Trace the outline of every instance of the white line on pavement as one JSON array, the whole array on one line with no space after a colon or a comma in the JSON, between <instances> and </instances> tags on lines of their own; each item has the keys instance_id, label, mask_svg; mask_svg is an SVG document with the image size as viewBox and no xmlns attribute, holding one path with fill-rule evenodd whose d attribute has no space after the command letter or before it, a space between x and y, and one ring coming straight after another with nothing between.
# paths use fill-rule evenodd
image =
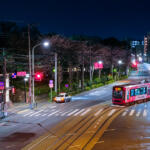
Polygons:
<instances>
[{"instance_id":1,"label":"white line on pavement","mask_svg":"<svg viewBox=\"0 0 150 150\"><path fill-rule=\"evenodd\" d=\"M48 114L43 114L40 116L46 116Z\"/></svg>"},{"instance_id":2,"label":"white line on pavement","mask_svg":"<svg viewBox=\"0 0 150 150\"><path fill-rule=\"evenodd\" d=\"M127 112L128 111L126 111L125 112L124 111L122 115L123 117L126 116Z\"/></svg>"},{"instance_id":3,"label":"white line on pavement","mask_svg":"<svg viewBox=\"0 0 150 150\"><path fill-rule=\"evenodd\" d=\"M51 116L57 113L58 112L60 111L55 110L57 111L55 111L52 113L47 116Z\"/></svg>"},{"instance_id":4,"label":"white line on pavement","mask_svg":"<svg viewBox=\"0 0 150 150\"><path fill-rule=\"evenodd\" d=\"M35 115L43 111L44 110L42 110L35 112L36 113L32 113L30 116L29 114L30 117Z\"/></svg>"},{"instance_id":5,"label":"white line on pavement","mask_svg":"<svg viewBox=\"0 0 150 150\"><path fill-rule=\"evenodd\" d=\"M70 116L76 112L80 110L79 109L75 109L74 111L66 115L69 116Z\"/></svg>"},{"instance_id":6,"label":"white line on pavement","mask_svg":"<svg viewBox=\"0 0 150 150\"><path fill-rule=\"evenodd\" d=\"M91 111L91 108L88 109L79 116L84 116L86 114L90 111Z\"/></svg>"},{"instance_id":7,"label":"white line on pavement","mask_svg":"<svg viewBox=\"0 0 150 150\"><path fill-rule=\"evenodd\" d=\"M129 114L129 116L132 116L134 114L135 110L133 109L132 109Z\"/></svg>"},{"instance_id":8,"label":"white line on pavement","mask_svg":"<svg viewBox=\"0 0 150 150\"><path fill-rule=\"evenodd\" d=\"M139 110L136 114L137 117L139 117L141 112L141 109L139 109Z\"/></svg>"},{"instance_id":9,"label":"white line on pavement","mask_svg":"<svg viewBox=\"0 0 150 150\"><path fill-rule=\"evenodd\" d=\"M24 117L32 114L36 112L34 112L30 111L30 112L22 116L24 116Z\"/></svg>"},{"instance_id":10,"label":"white line on pavement","mask_svg":"<svg viewBox=\"0 0 150 150\"><path fill-rule=\"evenodd\" d=\"M101 109L95 113L94 116L98 116L102 111L104 109Z\"/></svg>"},{"instance_id":11,"label":"white line on pavement","mask_svg":"<svg viewBox=\"0 0 150 150\"><path fill-rule=\"evenodd\" d=\"M146 117L147 115L147 110L145 109L144 108L143 117Z\"/></svg>"},{"instance_id":12,"label":"white line on pavement","mask_svg":"<svg viewBox=\"0 0 150 150\"><path fill-rule=\"evenodd\" d=\"M117 110L115 109L114 109L110 111L108 115L109 116L110 116Z\"/></svg>"},{"instance_id":13,"label":"white line on pavement","mask_svg":"<svg viewBox=\"0 0 150 150\"><path fill-rule=\"evenodd\" d=\"M80 111L74 114L74 116L76 116L84 111L86 109L81 109Z\"/></svg>"}]
</instances>

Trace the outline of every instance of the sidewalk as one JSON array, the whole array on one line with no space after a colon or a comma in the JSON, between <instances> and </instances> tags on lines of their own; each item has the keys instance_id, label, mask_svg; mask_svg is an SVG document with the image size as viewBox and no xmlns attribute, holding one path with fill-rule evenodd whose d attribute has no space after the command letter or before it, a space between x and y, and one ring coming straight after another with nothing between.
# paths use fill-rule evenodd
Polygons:
<instances>
[{"instance_id":1,"label":"sidewalk","mask_svg":"<svg viewBox=\"0 0 150 150\"><path fill-rule=\"evenodd\" d=\"M30 103L21 102L17 103L13 103L12 102L8 103L4 110L4 111L3 113L0 108L0 122L2 119L3 121L3 119L8 117L18 112L18 111L22 111L28 109L32 109ZM46 98L46 97L42 95L41 97L36 98L37 106L35 107L38 107L38 105L41 105L45 103L46 102L48 102L48 98ZM0 107L1 109L1 104L0 102ZM5 118L4 116L5 114Z\"/></svg>"}]
</instances>

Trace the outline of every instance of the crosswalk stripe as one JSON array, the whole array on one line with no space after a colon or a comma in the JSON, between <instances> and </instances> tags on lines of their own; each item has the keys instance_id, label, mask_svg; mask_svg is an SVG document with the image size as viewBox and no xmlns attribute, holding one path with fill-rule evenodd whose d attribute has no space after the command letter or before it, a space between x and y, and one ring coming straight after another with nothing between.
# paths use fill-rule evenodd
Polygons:
<instances>
[{"instance_id":1,"label":"crosswalk stripe","mask_svg":"<svg viewBox=\"0 0 150 150\"><path fill-rule=\"evenodd\" d=\"M76 116L84 111L86 109L81 109L81 110L74 114L74 116Z\"/></svg>"},{"instance_id":2,"label":"crosswalk stripe","mask_svg":"<svg viewBox=\"0 0 150 150\"><path fill-rule=\"evenodd\" d=\"M48 114L43 114L40 116L46 116Z\"/></svg>"},{"instance_id":3,"label":"crosswalk stripe","mask_svg":"<svg viewBox=\"0 0 150 150\"><path fill-rule=\"evenodd\" d=\"M145 108L143 114L143 117L146 117L147 116L147 112Z\"/></svg>"},{"instance_id":4,"label":"crosswalk stripe","mask_svg":"<svg viewBox=\"0 0 150 150\"><path fill-rule=\"evenodd\" d=\"M67 112L62 112L60 116L64 116L71 111L65 111Z\"/></svg>"},{"instance_id":5,"label":"crosswalk stripe","mask_svg":"<svg viewBox=\"0 0 150 150\"><path fill-rule=\"evenodd\" d=\"M109 112L108 116L111 116L116 110L117 109L113 109Z\"/></svg>"},{"instance_id":6,"label":"crosswalk stripe","mask_svg":"<svg viewBox=\"0 0 150 150\"><path fill-rule=\"evenodd\" d=\"M135 110L133 109L132 109L129 114L129 116L132 116L134 114Z\"/></svg>"},{"instance_id":7,"label":"crosswalk stripe","mask_svg":"<svg viewBox=\"0 0 150 150\"><path fill-rule=\"evenodd\" d=\"M137 117L139 117L141 112L141 109L139 109L139 110L136 114Z\"/></svg>"},{"instance_id":8,"label":"crosswalk stripe","mask_svg":"<svg viewBox=\"0 0 150 150\"><path fill-rule=\"evenodd\" d=\"M74 111L68 114L67 115L67 116L71 116L72 115L76 112L80 110L79 109L75 109Z\"/></svg>"},{"instance_id":9,"label":"crosswalk stripe","mask_svg":"<svg viewBox=\"0 0 150 150\"><path fill-rule=\"evenodd\" d=\"M58 112L60 111L54 111L54 112L48 115L49 116L51 116L57 113Z\"/></svg>"},{"instance_id":10,"label":"crosswalk stripe","mask_svg":"<svg viewBox=\"0 0 150 150\"><path fill-rule=\"evenodd\" d=\"M91 108L88 109L79 116L84 116L86 114L90 111L91 111Z\"/></svg>"},{"instance_id":11,"label":"crosswalk stripe","mask_svg":"<svg viewBox=\"0 0 150 150\"><path fill-rule=\"evenodd\" d=\"M101 109L95 113L94 116L98 116L102 111L104 109Z\"/></svg>"},{"instance_id":12,"label":"crosswalk stripe","mask_svg":"<svg viewBox=\"0 0 150 150\"><path fill-rule=\"evenodd\" d=\"M35 115L36 117L42 115L39 113Z\"/></svg>"},{"instance_id":13,"label":"crosswalk stripe","mask_svg":"<svg viewBox=\"0 0 150 150\"><path fill-rule=\"evenodd\" d=\"M30 115L29 114L30 117L35 115L43 111L41 109L40 111L33 113Z\"/></svg>"},{"instance_id":14,"label":"crosswalk stripe","mask_svg":"<svg viewBox=\"0 0 150 150\"><path fill-rule=\"evenodd\" d=\"M124 111L122 115L123 117L126 116L127 112L128 111L126 111L125 112Z\"/></svg>"},{"instance_id":15,"label":"crosswalk stripe","mask_svg":"<svg viewBox=\"0 0 150 150\"><path fill-rule=\"evenodd\" d=\"M24 117L32 114L36 112L30 112L28 113L22 116L24 116Z\"/></svg>"}]
</instances>

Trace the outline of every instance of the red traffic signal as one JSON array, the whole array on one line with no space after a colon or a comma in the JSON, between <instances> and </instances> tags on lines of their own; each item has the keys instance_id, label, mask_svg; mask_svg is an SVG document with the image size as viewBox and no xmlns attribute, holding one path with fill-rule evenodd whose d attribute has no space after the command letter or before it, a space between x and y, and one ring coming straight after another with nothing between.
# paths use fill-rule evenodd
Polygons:
<instances>
[{"instance_id":1,"label":"red traffic signal","mask_svg":"<svg viewBox=\"0 0 150 150\"><path fill-rule=\"evenodd\" d=\"M132 63L132 65L130 65L134 68L137 68L138 62L137 60L133 60Z\"/></svg>"},{"instance_id":2,"label":"red traffic signal","mask_svg":"<svg viewBox=\"0 0 150 150\"><path fill-rule=\"evenodd\" d=\"M42 81L43 77L43 73L37 72L39 73L35 73L35 81Z\"/></svg>"}]
</instances>

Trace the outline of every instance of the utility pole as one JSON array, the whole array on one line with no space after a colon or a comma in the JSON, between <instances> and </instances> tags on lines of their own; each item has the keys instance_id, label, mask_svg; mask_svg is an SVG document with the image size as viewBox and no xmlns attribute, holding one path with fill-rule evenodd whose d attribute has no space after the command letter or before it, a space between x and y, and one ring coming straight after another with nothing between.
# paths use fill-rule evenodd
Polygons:
<instances>
[{"instance_id":1,"label":"utility pole","mask_svg":"<svg viewBox=\"0 0 150 150\"><path fill-rule=\"evenodd\" d=\"M90 82L92 82L92 66L91 53L91 46L90 48Z\"/></svg>"},{"instance_id":2,"label":"utility pole","mask_svg":"<svg viewBox=\"0 0 150 150\"><path fill-rule=\"evenodd\" d=\"M28 40L29 54L29 99L30 105L32 101L31 97L32 99L32 93L31 86L32 82L30 81L32 81L32 77L31 66L31 46L30 33L30 24L28 24Z\"/></svg>"},{"instance_id":3,"label":"utility pole","mask_svg":"<svg viewBox=\"0 0 150 150\"><path fill-rule=\"evenodd\" d=\"M57 53L55 51L55 92L57 92Z\"/></svg>"},{"instance_id":4,"label":"utility pole","mask_svg":"<svg viewBox=\"0 0 150 150\"><path fill-rule=\"evenodd\" d=\"M2 106L2 116L5 117L5 112L6 98L6 61L5 50L3 47L3 71L4 85L4 93L3 91L4 95L4 100Z\"/></svg>"}]
</instances>

